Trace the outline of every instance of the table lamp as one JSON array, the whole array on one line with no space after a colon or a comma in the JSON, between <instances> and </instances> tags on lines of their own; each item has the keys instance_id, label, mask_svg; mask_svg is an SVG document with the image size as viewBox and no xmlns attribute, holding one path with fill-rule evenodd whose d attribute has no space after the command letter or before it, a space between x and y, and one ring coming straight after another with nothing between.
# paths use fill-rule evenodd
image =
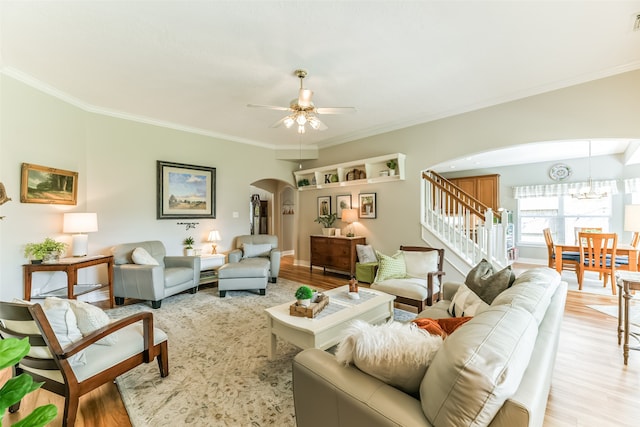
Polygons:
<instances>
[{"instance_id":1,"label":"table lamp","mask_svg":"<svg viewBox=\"0 0 640 427\"><path fill-rule=\"evenodd\" d=\"M356 209L343 209L342 212L342 221L347 222L349 225L349 229L347 233L347 237L353 237L355 236L354 232L353 223L358 221L358 210Z\"/></svg>"},{"instance_id":2,"label":"table lamp","mask_svg":"<svg viewBox=\"0 0 640 427\"><path fill-rule=\"evenodd\" d=\"M212 242L212 254L217 254L217 248L216 242L221 240L220 234L218 230L211 230L208 236L208 242Z\"/></svg>"},{"instance_id":3,"label":"table lamp","mask_svg":"<svg viewBox=\"0 0 640 427\"><path fill-rule=\"evenodd\" d=\"M640 203L635 205L626 205L625 207L624 226L624 230L633 232L635 237L635 233L640 232ZM631 240L635 242L635 238Z\"/></svg>"},{"instance_id":4,"label":"table lamp","mask_svg":"<svg viewBox=\"0 0 640 427\"><path fill-rule=\"evenodd\" d=\"M97 220L97 213L64 213L63 228L63 233L74 233L72 239L72 256L77 257L86 256L88 252L88 235L85 233L98 231Z\"/></svg>"}]
</instances>

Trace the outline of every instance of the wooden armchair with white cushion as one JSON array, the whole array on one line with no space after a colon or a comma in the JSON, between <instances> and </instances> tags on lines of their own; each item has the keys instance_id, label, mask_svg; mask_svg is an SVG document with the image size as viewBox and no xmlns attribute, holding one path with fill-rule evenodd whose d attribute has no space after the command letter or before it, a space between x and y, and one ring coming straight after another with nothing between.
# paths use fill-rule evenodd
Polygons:
<instances>
[{"instance_id":1,"label":"wooden armchair with white cushion","mask_svg":"<svg viewBox=\"0 0 640 427\"><path fill-rule=\"evenodd\" d=\"M419 312L424 310L425 306L431 306L439 297L441 280L444 275L443 267L444 259L444 249L415 246L400 246L400 250L394 256L387 256L378 252L379 264L375 280L369 287L396 296L395 302L417 307Z\"/></svg>"},{"instance_id":2,"label":"wooden armchair with white cushion","mask_svg":"<svg viewBox=\"0 0 640 427\"><path fill-rule=\"evenodd\" d=\"M47 298L42 306L38 304L0 302L0 337L5 338L28 338L31 347L30 351L13 369L13 377L25 372L32 376L35 381L44 383L42 388L65 397L63 426L72 427L75 423L80 397L106 383L114 381L120 375L143 363L149 363L157 359L161 376L165 378L169 374L167 335L161 330L153 327L153 313L143 312L113 321L99 308L80 301ZM18 411L20 402L9 408L10 412Z\"/></svg>"}]
</instances>

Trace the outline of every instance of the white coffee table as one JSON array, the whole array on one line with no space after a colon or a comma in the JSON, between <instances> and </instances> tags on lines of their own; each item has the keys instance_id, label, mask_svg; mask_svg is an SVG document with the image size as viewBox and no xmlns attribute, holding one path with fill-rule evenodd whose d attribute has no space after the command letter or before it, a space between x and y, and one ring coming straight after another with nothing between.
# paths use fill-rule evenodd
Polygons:
<instances>
[{"instance_id":1,"label":"white coffee table","mask_svg":"<svg viewBox=\"0 0 640 427\"><path fill-rule=\"evenodd\" d=\"M303 349L310 348L327 349L338 343L342 339L344 331L353 320L359 319L373 324L382 322L393 317L393 302L396 296L366 288L360 288L360 299L354 301L348 297L348 285L323 292L329 296L329 305L314 318L298 317L289 314L289 308L293 301L266 309L269 339L269 359L272 360L276 356L277 336Z\"/></svg>"}]
</instances>

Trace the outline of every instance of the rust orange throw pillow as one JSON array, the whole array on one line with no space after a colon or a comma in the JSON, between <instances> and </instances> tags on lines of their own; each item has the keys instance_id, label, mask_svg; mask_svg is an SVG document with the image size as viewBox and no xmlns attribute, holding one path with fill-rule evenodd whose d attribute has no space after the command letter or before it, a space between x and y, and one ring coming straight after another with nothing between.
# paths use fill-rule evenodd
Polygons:
<instances>
[{"instance_id":1,"label":"rust orange throw pillow","mask_svg":"<svg viewBox=\"0 0 640 427\"><path fill-rule=\"evenodd\" d=\"M433 335L438 335L444 338L454 332L457 328L471 319L473 317L468 316L464 317L434 319L426 318L422 318L414 319L413 321L417 326Z\"/></svg>"}]
</instances>

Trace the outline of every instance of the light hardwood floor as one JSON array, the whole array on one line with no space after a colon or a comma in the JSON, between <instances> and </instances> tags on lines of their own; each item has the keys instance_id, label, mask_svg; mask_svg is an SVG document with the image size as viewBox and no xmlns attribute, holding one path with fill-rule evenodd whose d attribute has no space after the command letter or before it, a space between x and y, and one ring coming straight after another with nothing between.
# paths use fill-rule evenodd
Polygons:
<instances>
[{"instance_id":1,"label":"light hardwood floor","mask_svg":"<svg viewBox=\"0 0 640 427\"><path fill-rule=\"evenodd\" d=\"M640 352L631 352L629 365L625 367L622 358L622 349L617 344L617 323L614 318L600 313L586 306L592 304L616 304L616 299L612 297L569 291L561 334L561 338L544 425L551 427L578 426L636 426L640 416ZM81 398L76 427L126 427L131 425L117 388L114 384L108 384ZM347 283L346 277L329 273L324 275L321 270L315 269L311 272L308 267L292 266L291 257L284 257L280 277L326 289L342 285ZM20 413L27 413L38 404L53 403L62 409L63 399L49 392L39 390L25 397L19 413L5 415L4 423L12 423L20 419ZM50 426L61 426L60 415ZM2 381L8 376L5 369Z\"/></svg>"}]
</instances>

